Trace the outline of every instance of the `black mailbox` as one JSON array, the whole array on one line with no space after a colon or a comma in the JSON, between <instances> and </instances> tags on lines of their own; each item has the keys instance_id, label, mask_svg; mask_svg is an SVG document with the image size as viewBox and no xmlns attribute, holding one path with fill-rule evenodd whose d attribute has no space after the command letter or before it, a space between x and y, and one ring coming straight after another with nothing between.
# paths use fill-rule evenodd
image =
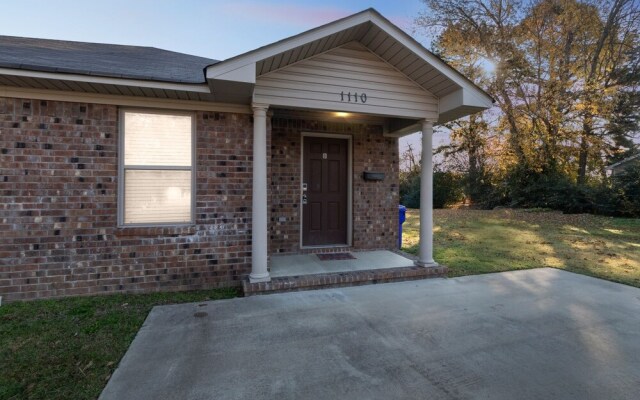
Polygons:
<instances>
[{"instance_id":1,"label":"black mailbox","mask_svg":"<svg viewBox=\"0 0 640 400\"><path fill-rule=\"evenodd\" d=\"M363 179L366 181L383 181L384 179L385 174L382 172L365 172L367 171L363 172Z\"/></svg>"}]
</instances>

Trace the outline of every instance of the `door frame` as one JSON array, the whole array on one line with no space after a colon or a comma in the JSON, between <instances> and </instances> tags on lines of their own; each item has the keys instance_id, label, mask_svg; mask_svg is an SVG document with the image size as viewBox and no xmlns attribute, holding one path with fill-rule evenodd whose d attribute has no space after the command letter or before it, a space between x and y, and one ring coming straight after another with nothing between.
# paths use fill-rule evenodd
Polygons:
<instances>
[{"instance_id":1,"label":"door frame","mask_svg":"<svg viewBox=\"0 0 640 400\"><path fill-rule=\"evenodd\" d=\"M300 249L328 248L345 247L352 247L353 213L353 158L352 135L326 133L312 132L305 131L301 133L300 160L300 182L299 187L300 221L299 228L300 232L299 239L299 243ZM304 141L305 137L334 138L347 140L347 222L346 226L347 232L347 243L343 244L303 246L303 219L302 188L302 184L304 180Z\"/></svg>"}]
</instances>

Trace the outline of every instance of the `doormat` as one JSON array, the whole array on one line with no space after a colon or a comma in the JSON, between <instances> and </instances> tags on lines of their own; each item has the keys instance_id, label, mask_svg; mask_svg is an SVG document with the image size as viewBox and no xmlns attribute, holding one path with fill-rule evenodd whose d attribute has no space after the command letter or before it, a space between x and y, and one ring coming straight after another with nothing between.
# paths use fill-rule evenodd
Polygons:
<instances>
[{"instance_id":1,"label":"doormat","mask_svg":"<svg viewBox=\"0 0 640 400\"><path fill-rule=\"evenodd\" d=\"M347 253L330 253L316 254L318 258L322 261L343 260L357 259L351 253L345 252Z\"/></svg>"}]
</instances>

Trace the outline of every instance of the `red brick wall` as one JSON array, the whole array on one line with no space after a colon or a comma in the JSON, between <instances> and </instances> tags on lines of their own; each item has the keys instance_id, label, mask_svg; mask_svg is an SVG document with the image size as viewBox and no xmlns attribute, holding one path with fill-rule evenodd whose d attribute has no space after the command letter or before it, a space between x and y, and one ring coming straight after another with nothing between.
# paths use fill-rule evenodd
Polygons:
<instances>
[{"instance_id":1,"label":"red brick wall","mask_svg":"<svg viewBox=\"0 0 640 400\"><path fill-rule=\"evenodd\" d=\"M251 186L252 123L249 115L197 112L196 117L197 145L197 204L195 225L181 228L117 228L117 106L63 102L0 98L0 294L7 300L39 298L96 293L194 289L236 285L250 272Z\"/></svg>"},{"instance_id":2,"label":"red brick wall","mask_svg":"<svg viewBox=\"0 0 640 400\"><path fill-rule=\"evenodd\" d=\"M196 225L177 228L117 228L117 170L118 106L0 98L0 296L7 300L27 299L101 293L196 289L239 285L250 271L251 244L252 121L250 115L196 112ZM270 253L299 253L300 131L310 131L353 134L353 179L354 211L353 248L358 249L394 248L397 234L398 174L397 139L383 138L381 126L274 118L272 135L268 136L270 164L267 175L271 178L270 205ZM363 170L386 172L385 182L363 182Z\"/></svg>"},{"instance_id":3,"label":"red brick wall","mask_svg":"<svg viewBox=\"0 0 640 400\"><path fill-rule=\"evenodd\" d=\"M271 167L270 215L270 254L288 254L300 252L300 219L301 211L299 207L301 179L301 132L316 132L344 134L352 136L353 154L353 250L388 249L395 248L397 241L399 192L398 139L383 137L381 125L356 123L328 122L307 117L298 119L285 118L275 116L272 121ZM380 182L363 181L362 171L385 172L385 180Z\"/></svg>"}]
</instances>

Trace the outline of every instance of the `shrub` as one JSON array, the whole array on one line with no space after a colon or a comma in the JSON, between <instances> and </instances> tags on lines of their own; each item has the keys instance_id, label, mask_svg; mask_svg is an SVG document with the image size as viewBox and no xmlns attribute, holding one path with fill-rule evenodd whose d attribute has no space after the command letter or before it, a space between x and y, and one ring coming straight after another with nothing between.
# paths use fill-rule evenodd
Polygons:
<instances>
[{"instance_id":1,"label":"shrub","mask_svg":"<svg viewBox=\"0 0 640 400\"><path fill-rule=\"evenodd\" d=\"M420 176L419 171L414 171L409 173L401 173L400 178L400 203L404 205L409 208L420 208Z\"/></svg>"},{"instance_id":2,"label":"shrub","mask_svg":"<svg viewBox=\"0 0 640 400\"><path fill-rule=\"evenodd\" d=\"M433 201L434 208L443 208L459 202L464 199L464 193L463 176L454 172L435 170L433 177L434 190ZM411 173L406 173L400 180L400 200L402 204L409 208L420 208L420 175L418 171Z\"/></svg>"},{"instance_id":3,"label":"shrub","mask_svg":"<svg viewBox=\"0 0 640 400\"><path fill-rule=\"evenodd\" d=\"M464 177L460 174L449 171L434 171L433 181L434 187L434 198L433 200L434 208L443 208L461 202L464 198Z\"/></svg>"},{"instance_id":4,"label":"shrub","mask_svg":"<svg viewBox=\"0 0 640 400\"><path fill-rule=\"evenodd\" d=\"M614 199L615 211L617 215L636 217L640 217L640 159L627 167L624 173L617 175L612 178L611 193Z\"/></svg>"}]
</instances>

